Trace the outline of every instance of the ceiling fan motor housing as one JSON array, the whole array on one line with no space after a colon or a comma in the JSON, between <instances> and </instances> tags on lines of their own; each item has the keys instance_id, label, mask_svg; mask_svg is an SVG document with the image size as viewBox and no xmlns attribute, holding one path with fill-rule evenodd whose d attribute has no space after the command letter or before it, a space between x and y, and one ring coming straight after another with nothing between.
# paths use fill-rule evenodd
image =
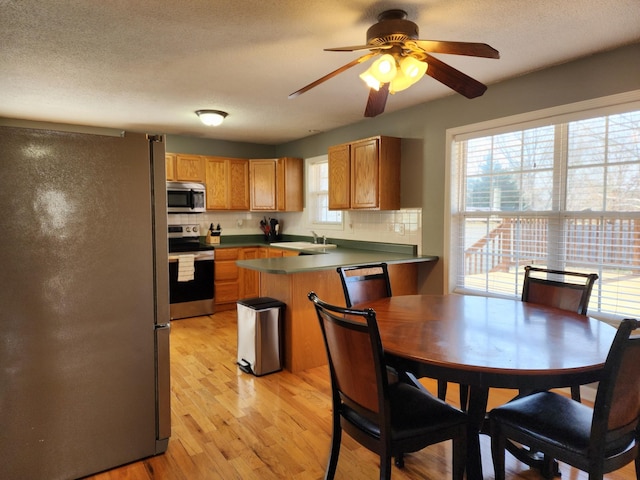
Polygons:
<instances>
[{"instance_id":1,"label":"ceiling fan motor housing","mask_svg":"<svg viewBox=\"0 0 640 480\"><path fill-rule=\"evenodd\" d=\"M398 43L402 43L408 40L417 40L419 37L419 28L415 23L406 19L407 13L402 10L389 10L381 13L378 17L378 22L370 27L367 31L367 45L380 45Z\"/></svg>"}]
</instances>

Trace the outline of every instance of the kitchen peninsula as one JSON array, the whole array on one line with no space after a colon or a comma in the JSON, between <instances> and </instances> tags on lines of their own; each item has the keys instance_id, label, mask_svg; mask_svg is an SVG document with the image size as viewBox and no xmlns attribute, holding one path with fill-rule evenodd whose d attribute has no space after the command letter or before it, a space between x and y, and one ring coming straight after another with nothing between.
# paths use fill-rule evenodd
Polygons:
<instances>
[{"instance_id":1,"label":"kitchen peninsula","mask_svg":"<svg viewBox=\"0 0 640 480\"><path fill-rule=\"evenodd\" d=\"M314 249L313 253L297 256L290 256L236 261L239 267L259 272L259 288L260 296L276 298L286 304L283 336L284 352L284 367L294 373L310 368L326 364L327 362L322 336L313 305L307 298L308 291L315 291L321 299L333 304L344 306L345 302L341 284L336 268L340 266L360 265L387 262L393 294L398 295L418 293L418 264L425 262L437 262L438 256L418 255L413 251L414 246L394 245L384 251L385 244L371 244L374 249L336 247L338 248Z\"/></svg>"}]
</instances>

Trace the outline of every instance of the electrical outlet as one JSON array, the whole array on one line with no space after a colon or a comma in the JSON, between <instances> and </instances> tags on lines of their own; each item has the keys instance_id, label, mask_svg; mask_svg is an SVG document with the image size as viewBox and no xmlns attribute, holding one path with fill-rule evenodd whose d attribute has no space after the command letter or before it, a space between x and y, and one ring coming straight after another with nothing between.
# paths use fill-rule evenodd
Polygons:
<instances>
[{"instance_id":1,"label":"electrical outlet","mask_svg":"<svg viewBox=\"0 0 640 480\"><path fill-rule=\"evenodd\" d=\"M405 233L405 225L403 224L396 224L395 227L395 233L399 234L400 235L404 235Z\"/></svg>"}]
</instances>

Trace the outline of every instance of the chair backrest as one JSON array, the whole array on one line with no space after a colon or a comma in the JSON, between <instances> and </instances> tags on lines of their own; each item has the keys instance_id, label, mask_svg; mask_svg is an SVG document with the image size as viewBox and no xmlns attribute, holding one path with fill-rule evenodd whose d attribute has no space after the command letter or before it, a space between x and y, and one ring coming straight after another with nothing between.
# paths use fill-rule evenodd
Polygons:
<instances>
[{"instance_id":1,"label":"chair backrest","mask_svg":"<svg viewBox=\"0 0 640 480\"><path fill-rule=\"evenodd\" d=\"M598 278L598 274L589 274L540 268L525 265L525 273L522 294L522 301L555 307L565 310L576 312L582 315L586 315L589 301L594 283Z\"/></svg>"},{"instance_id":2,"label":"chair backrest","mask_svg":"<svg viewBox=\"0 0 640 480\"><path fill-rule=\"evenodd\" d=\"M640 420L640 336L631 336L632 331L640 327L640 322L634 319L626 319L621 322L609 352L598 388L594 405L593 421L591 434L593 455L603 456L603 448L613 449L626 447L633 439Z\"/></svg>"},{"instance_id":3,"label":"chair backrest","mask_svg":"<svg viewBox=\"0 0 640 480\"><path fill-rule=\"evenodd\" d=\"M346 309L328 304L319 299L314 292L310 292L307 297L314 303L324 339L331 376L334 406L339 411L339 402L343 402L360 414L381 426L381 417L385 412L384 401L387 386L386 371L383 361L383 351L375 314L372 309L362 310Z\"/></svg>"},{"instance_id":4,"label":"chair backrest","mask_svg":"<svg viewBox=\"0 0 640 480\"><path fill-rule=\"evenodd\" d=\"M344 293L346 305L348 307L364 302L392 296L390 282L386 263L349 267L338 267L337 270L340 276Z\"/></svg>"}]
</instances>

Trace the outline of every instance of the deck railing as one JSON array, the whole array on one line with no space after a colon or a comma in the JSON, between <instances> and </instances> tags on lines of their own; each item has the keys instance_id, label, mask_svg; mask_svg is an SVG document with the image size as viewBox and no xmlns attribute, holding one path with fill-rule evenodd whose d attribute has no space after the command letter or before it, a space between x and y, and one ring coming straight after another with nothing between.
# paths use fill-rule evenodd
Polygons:
<instances>
[{"instance_id":1,"label":"deck railing","mask_svg":"<svg viewBox=\"0 0 640 480\"><path fill-rule=\"evenodd\" d=\"M563 257L569 265L579 265L600 264L614 268L629 269L636 274L640 272L640 221L629 218L621 218L613 219L601 218L571 218L565 219L564 235L559 244L564 250ZM548 218L538 218L514 217L505 218L485 235L465 250L465 275L471 275L492 272L508 271L512 267L534 263L545 264L548 260Z\"/></svg>"}]
</instances>

